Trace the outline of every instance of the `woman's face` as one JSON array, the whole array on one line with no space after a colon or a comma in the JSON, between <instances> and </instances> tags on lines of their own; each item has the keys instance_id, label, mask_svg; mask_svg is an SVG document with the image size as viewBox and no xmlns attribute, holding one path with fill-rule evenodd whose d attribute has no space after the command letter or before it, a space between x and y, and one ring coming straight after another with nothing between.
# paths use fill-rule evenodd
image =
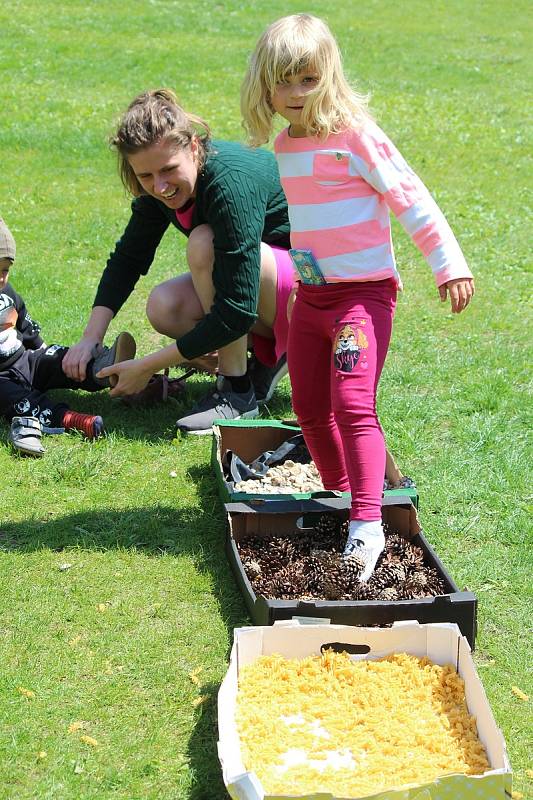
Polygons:
<instances>
[{"instance_id":1,"label":"woman's face","mask_svg":"<svg viewBox=\"0 0 533 800\"><path fill-rule=\"evenodd\" d=\"M195 137L187 148L177 148L175 144L168 140L163 140L127 157L128 161L134 172L140 184L146 193L161 201L168 207L172 209L181 209L190 199L195 197L198 172L198 142Z\"/></svg>"}]
</instances>

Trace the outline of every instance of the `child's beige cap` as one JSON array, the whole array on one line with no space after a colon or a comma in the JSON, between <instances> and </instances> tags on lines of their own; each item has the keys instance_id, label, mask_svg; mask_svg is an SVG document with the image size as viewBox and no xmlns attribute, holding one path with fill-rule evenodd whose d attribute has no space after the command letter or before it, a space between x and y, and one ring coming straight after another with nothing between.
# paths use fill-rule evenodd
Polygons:
<instances>
[{"instance_id":1,"label":"child's beige cap","mask_svg":"<svg viewBox=\"0 0 533 800\"><path fill-rule=\"evenodd\" d=\"M8 258L13 261L15 260L16 250L16 246L15 241L9 229L1 217L0 219L0 258Z\"/></svg>"}]
</instances>

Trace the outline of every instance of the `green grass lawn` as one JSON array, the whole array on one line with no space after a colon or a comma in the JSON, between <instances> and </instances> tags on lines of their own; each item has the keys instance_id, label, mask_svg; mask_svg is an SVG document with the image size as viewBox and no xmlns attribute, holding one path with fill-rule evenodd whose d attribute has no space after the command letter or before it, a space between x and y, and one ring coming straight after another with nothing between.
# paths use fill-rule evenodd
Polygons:
<instances>
[{"instance_id":1,"label":"green grass lawn","mask_svg":"<svg viewBox=\"0 0 533 800\"><path fill-rule=\"evenodd\" d=\"M396 253L405 284L379 398L381 419L398 464L419 483L422 527L457 583L479 597L479 632L475 660L511 756L516 791L532 798L531 705L512 694L513 685L531 696L531 535L530 438L531 290L528 231L531 224L530 16L525 0L506 5L493 0L426 4L418 0L358 4L310 1L304 9L326 17L340 41L349 75L373 95L374 114L433 192L453 226L475 275L478 293L467 313L455 318L439 302L428 267L396 223ZM109 431L107 439L90 444L75 434L47 438L43 460L22 460L7 447L7 425L0 423L1 520L0 536L0 797L21 800L146 800L222 800L225 794L216 753L216 691L226 669L233 627L250 622L223 555L224 514L209 467L209 438L173 441L175 421L208 384L203 377L193 378L187 399L143 412L129 410L106 395L65 394L77 410L102 413ZM74 343L82 332L102 267L127 218L129 207L106 142L118 116L137 92L163 85L175 87L185 106L208 119L217 137L241 139L238 93L247 58L263 25L284 14L302 10L299 4L155 0L67 2L7 0L0 6L0 212L17 238L18 256L12 278L50 342ZM152 268L111 328L111 334L130 328L145 354L163 341L149 329L142 310L151 286L185 268L183 242L170 232ZM291 415L287 381L263 415Z\"/></svg>"}]
</instances>

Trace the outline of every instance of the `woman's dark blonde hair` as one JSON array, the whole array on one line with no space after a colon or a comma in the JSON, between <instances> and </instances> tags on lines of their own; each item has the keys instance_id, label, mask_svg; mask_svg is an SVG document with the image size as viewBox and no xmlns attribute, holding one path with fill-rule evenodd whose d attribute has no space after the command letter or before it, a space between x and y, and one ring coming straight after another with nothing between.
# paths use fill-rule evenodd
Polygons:
<instances>
[{"instance_id":1,"label":"woman's dark blonde hair","mask_svg":"<svg viewBox=\"0 0 533 800\"><path fill-rule=\"evenodd\" d=\"M326 23L322 20L309 14L295 14L280 19L270 25L261 36L252 55L241 89L241 109L244 126L253 145L259 145L268 141L272 134L274 110L271 104L271 98L278 84L305 70L315 72L318 78L316 89L307 97L302 114L302 123L308 136L316 136L323 140L332 133L338 133L347 128L360 126L369 118L368 97L358 92L350 86L344 74L341 56L337 43Z\"/></svg>"},{"instance_id":2,"label":"woman's dark blonde hair","mask_svg":"<svg viewBox=\"0 0 533 800\"><path fill-rule=\"evenodd\" d=\"M189 147L195 137L198 143L198 170L201 170L205 162L207 147L211 133L209 126L202 118L187 112L179 105L176 96L172 90L164 88L141 93L131 102L121 119L116 132L110 139L110 145L117 149L119 174L126 189L135 196L145 194L128 160L129 156L162 141L171 142L177 150Z\"/></svg>"}]
</instances>

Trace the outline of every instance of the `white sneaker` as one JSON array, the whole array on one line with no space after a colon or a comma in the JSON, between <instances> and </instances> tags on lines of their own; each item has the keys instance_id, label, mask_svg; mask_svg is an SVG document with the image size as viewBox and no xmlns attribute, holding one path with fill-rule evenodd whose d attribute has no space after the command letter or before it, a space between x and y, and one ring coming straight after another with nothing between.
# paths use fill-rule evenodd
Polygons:
<instances>
[{"instance_id":1,"label":"white sneaker","mask_svg":"<svg viewBox=\"0 0 533 800\"><path fill-rule=\"evenodd\" d=\"M42 435L42 429L40 421L34 417L13 417L11 424L9 435L9 440L14 448L22 454L35 457L41 457L45 451L41 443Z\"/></svg>"},{"instance_id":2,"label":"white sneaker","mask_svg":"<svg viewBox=\"0 0 533 800\"><path fill-rule=\"evenodd\" d=\"M361 559L366 565L359 578L360 583L368 581L374 570L379 557L383 550L385 545L385 539L381 521L350 520L348 539L342 556L349 556L354 555Z\"/></svg>"}]
</instances>

